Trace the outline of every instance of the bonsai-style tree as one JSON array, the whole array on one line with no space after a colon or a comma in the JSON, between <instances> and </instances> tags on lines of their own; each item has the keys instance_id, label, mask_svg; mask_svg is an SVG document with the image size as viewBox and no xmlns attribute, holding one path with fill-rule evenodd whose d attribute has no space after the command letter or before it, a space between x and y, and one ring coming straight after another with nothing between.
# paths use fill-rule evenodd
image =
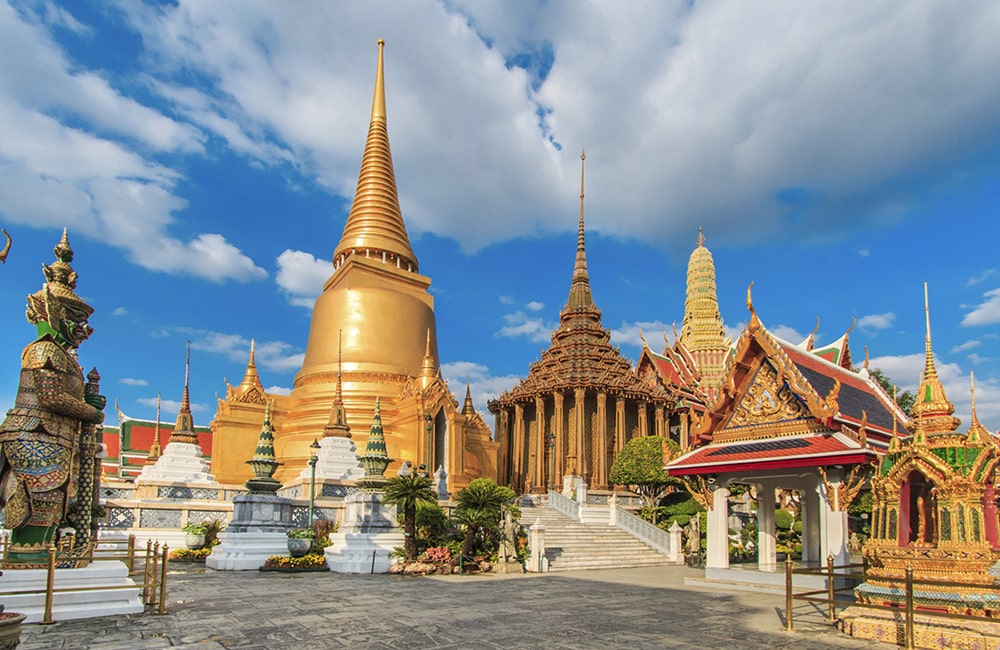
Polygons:
<instances>
[{"instance_id":1,"label":"bonsai-style tree","mask_svg":"<svg viewBox=\"0 0 1000 650\"><path fill-rule=\"evenodd\" d=\"M465 528L465 534L462 546L462 555L471 558L476 535L483 529L498 529L504 503L514 498L516 494L511 488L498 485L490 478L477 478L455 495L457 505L454 515L454 521Z\"/></svg>"},{"instance_id":2,"label":"bonsai-style tree","mask_svg":"<svg viewBox=\"0 0 1000 650\"><path fill-rule=\"evenodd\" d=\"M407 562L416 560L418 551L415 533L417 504L422 502L431 503L437 503L437 495L432 488L433 483L430 478L412 473L404 476L399 476L389 479L384 489L384 502L390 505L395 505L401 509L403 514L404 542L405 558Z\"/></svg>"},{"instance_id":3,"label":"bonsai-style tree","mask_svg":"<svg viewBox=\"0 0 1000 650\"><path fill-rule=\"evenodd\" d=\"M634 438L626 443L615 459L610 470L609 478L612 483L625 486L640 496L643 500L645 512L654 512L660 500L671 488L679 485L679 479L671 478L664 468L664 450L666 446L672 456L679 450L679 446L671 440L656 436Z\"/></svg>"}]
</instances>

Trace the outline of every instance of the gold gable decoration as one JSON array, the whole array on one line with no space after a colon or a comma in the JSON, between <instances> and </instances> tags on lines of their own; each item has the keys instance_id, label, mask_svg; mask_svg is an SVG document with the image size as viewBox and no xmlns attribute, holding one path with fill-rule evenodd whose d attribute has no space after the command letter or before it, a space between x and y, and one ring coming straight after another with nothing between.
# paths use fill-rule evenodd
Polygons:
<instances>
[{"instance_id":1,"label":"gold gable decoration","mask_svg":"<svg viewBox=\"0 0 1000 650\"><path fill-rule=\"evenodd\" d=\"M778 376L770 364L764 362L759 369L753 383L741 399L737 408L726 427L742 427L807 418L810 414L805 406L784 383L778 381Z\"/></svg>"}]
</instances>

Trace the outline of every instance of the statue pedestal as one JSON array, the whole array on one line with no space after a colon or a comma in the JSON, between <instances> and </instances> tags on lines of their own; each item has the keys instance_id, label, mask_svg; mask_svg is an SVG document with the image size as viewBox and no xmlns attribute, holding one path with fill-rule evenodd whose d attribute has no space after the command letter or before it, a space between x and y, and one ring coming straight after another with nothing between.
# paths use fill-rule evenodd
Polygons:
<instances>
[{"instance_id":1,"label":"statue pedestal","mask_svg":"<svg viewBox=\"0 0 1000 650\"><path fill-rule=\"evenodd\" d=\"M331 436L322 438L319 442L320 448L316 453L317 459L315 474L317 483L332 481L349 481L353 483L364 476L364 471L359 462L357 456L355 443L349 438ZM312 469L307 465L298 476L307 484L311 479Z\"/></svg>"},{"instance_id":2,"label":"statue pedestal","mask_svg":"<svg viewBox=\"0 0 1000 650\"><path fill-rule=\"evenodd\" d=\"M388 556L395 548L404 546L404 536L396 521L396 508L383 505L381 492L356 492L347 496L345 515L337 533L330 536L332 544L325 549L327 563L331 571L342 573L386 573L393 562Z\"/></svg>"},{"instance_id":3,"label":"statue pedestal","mask_svg":"<svg viewBox=\"0 0 1000 650\"><path fill-rule=\"evenodd\" d=\"M263 566L268 557L275 555L287 555L287 531L292 528L291 513L292 500L274 495L252 493L233 497L234 510L233 519L225 531L219 535L220 544L216 546L206 560L206 567L218 570L256 570Z\"/></svg>"},{"instance_id":4,"label":"statue pedestal","mask_svg":"<svg viewBox=\"0 0 1000 650\"><path fill-rule=\"evenodd\" d=\"M137 614L145 611L140 597L141 589L129 576L127 566L121 561L94 561L85 568L55 569L54 589L92 589L96 587L123 587L119 589L56 592L53 596L52 616L54 621L99 617L123 614ZM0 591L6 592L37 591L38 593L4 596L4 604L7 611L15 611L26 615L25 623L37 623L43 619L47 569L7 569L0 578Z\"/></svg>"},{"instance_id":5,"label":"statue pedestal","mask_svg":"<svg viewBox=\"0 0 1000 650\"><path fill-rule=\"evenodd\" d=\"M195 483L218 486L213 475L209 471L208 462L202 457L200 447L196 444L177 442L169 442L154 465L145 465L136 480L136 484L151 483L169 484L174 483L190 484Z\"/></svg>"}]
</instances>

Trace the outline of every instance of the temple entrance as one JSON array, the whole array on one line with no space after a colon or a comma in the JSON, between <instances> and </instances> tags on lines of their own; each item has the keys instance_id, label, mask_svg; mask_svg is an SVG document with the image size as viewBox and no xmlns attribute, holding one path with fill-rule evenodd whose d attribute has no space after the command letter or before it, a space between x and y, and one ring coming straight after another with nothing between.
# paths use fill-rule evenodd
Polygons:
<instances>
[{"instance_id":1,"label":"temple entrance","mask_svg":"<svg viewBox=\"0 0 1000 650\"><path fill-rule=\"evenodd\" d=\"M902 524L899 528L900 534L899 545L913 545L934 544L936 540L936 524L934 517L937 510L934 486L921 471L915 470L909 474L900 494L901 503L900 507Z\"/></svg>"},{"instance_id":2,"label":"temple entrance","mask_svg":"<svg viewBox=\"0 0 1000 650\"><path fill-rule=\"evenodd\" d=\"M432 474L436 471L439 466L447 467L447 457L448 447L447 443L448 433L448 422L443 409L438 411L434 419L432 431L432 437L431 454L428 464L428 472Z\"/></svg>"}]
</instances>

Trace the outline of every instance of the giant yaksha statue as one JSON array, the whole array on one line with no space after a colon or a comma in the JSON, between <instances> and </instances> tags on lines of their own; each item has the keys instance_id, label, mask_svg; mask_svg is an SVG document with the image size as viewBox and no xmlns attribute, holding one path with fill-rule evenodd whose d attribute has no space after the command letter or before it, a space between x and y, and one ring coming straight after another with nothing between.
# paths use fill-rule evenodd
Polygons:
<instances>
[{"instance_id":1,"label":"giant yaksha statue","mask_svg":"<svg viewBox=\"0 0 1000 650\"><path fill-rule=\"evenodd\" d=\"M65 560L84 554L92 547L96 530L93 512L99 477L95 456L98 451L96 426L103 422L106 399L98 393L96 369L90 373L90 383L86 383L75 349L94 332L87 320L94 310L74 292L78 276L72 268L73 253L65 231L54 249L56 262L42 267L46 281L41 290L28 296L26 318L37 327L38 336L22 353L19 386L15 404L0 427L0 507L5 509L5 526L12 530L11 543L4 561L5 568L26 567L46 562L48 549L57 543Z\"/></svg>"}]
</instances>

